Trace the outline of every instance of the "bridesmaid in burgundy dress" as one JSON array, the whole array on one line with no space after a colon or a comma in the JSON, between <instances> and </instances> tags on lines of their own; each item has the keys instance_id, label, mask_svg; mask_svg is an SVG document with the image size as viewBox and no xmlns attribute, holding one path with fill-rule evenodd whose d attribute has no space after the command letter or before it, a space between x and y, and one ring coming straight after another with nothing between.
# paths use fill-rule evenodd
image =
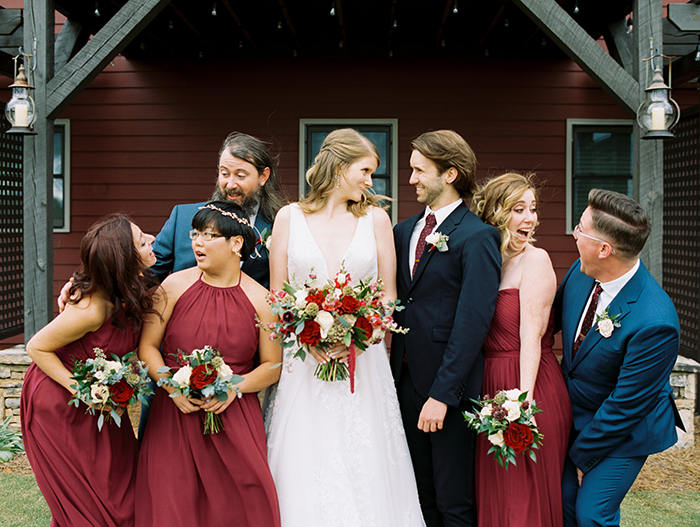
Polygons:
<instances>
[{"instance_id":1,"label":"bridesmaid in burgundy dress","mask_svg":"<svg viewBox=\"0 0 700 527\"><path fill-rule=\"evenodd\" d=\"M534 230L538 223L537 207L538 195L532 180L519 174L507 173L486 183L474 197L471 207L484 221L497 227L502 237L501 251L503 258L499 295L489 335L484 343L485 367L482 395L494 396L498 391L516 388L528 391L527 400L534 400L543 413L536 414L536 423L543 435L543 445L536 451L537 464L523 454L518 456L516 465L504 470L487 453L491 445L483 434L479 435L476 447L476 482L478 525L482 527L538 527L563 526L561 480L572 416L571 405L558 361L552 351L553 340L553 320L551 309L556 289L556 278L548 253L532 245Z\"/></svg>"},{"instance_id":2,"label":"bridesmaid in burgundy dress","mask_svg":"<svg viewBox=\"0 0 700 527\"><path fill-rule=\"evenodd\" d=\"M71 371L75 358L82 361L96 357L92 348L99 347L108 355L122 356L136 349L144 316L154 310L148 287L154 283L145 277L143 272L157 261L150 247L155 237L144 233L124 215L112 215L93 225L81 242L82 268L74 275L70 293L71 299L63 311L28 342L26 350L34 362L26 373L21 396L21 420L24 445L39 487L49 506L52 516L51 526L94 527L133 527L135 475L138 447L128 416L124 413L120 428L113 422L106 423L98 432L96 416L86 414L85 408L68 405L73 393Z\"/></svg>"},{"instance_id":3,"label":"bridesmaid in burgundy dress","mask_svg":"<svg viewBox=\"0 0 700 527\"><path fill-rule=\"evenodd\" d=\"M155 526L182 527L278 527L280 519L276 490L267 462L266 442L262 415L257 392L279 380L282 349L256 327L256 314L264 324L276 320L266 302L267 290L240 270L241 261L250 256L256 244L254 231L237 205L225 202L210 202L193 217L191 236L198 267L171 274L162 284L164 294L155 301L161 316L149 316L144 328L138 354L149 365L149 372L155 381L165 375L156 372L165 365L177 371L176 355L180 349L186 354L208 345L219 350L232 372L245 378L236 386L242 397L230 392L226 401L189 399L182 396L170 397L173 387L160 387L156 391L139 458L136 493L136 525L140 527ZM203 435L203 412L214 412L222 418L223 430L214 434ZM253 357L259 349L260 365L254 369Z\"/></svg>"}]
</instances>

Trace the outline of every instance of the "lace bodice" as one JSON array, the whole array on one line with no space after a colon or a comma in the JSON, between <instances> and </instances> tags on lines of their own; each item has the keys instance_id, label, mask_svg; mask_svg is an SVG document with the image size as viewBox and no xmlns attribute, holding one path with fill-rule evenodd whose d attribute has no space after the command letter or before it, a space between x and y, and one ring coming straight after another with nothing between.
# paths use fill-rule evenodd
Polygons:
<instances>
[{"instance_id":1,"label":"lace bodice","mask_svg":"<svg viewBox=\"0 0 700 527\"><path fill-rule=\"evenodd\" d=\"M290 283L296 286L301 286L307 280L310 273L317 275L319 285L323 284L330 278L335 276L336 270L329 270L325 259L318 244L311 233L301 208L295 203L290 206L290 232L288 246L288 275ZM350 274L353 286L361 280L377 279L377 252L372 213L371 209L367 214L359 218L355 233L343 259L345 271Z\"/></svg>"}]
</instances>

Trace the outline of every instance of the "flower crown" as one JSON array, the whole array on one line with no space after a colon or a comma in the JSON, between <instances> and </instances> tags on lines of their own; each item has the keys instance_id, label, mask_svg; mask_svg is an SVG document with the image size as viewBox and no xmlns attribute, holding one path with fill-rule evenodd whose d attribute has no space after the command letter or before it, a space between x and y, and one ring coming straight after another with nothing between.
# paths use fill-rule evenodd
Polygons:
<instances>
[{"instance_id":1,"label":"flower crown","mask_svg":"<svg viewBox=\"0 0 700 527\"><path fill-rule=\"evenodd\" d=\"M221 213L222 215L227 216L246 226L251 227L250 223L246 218L242 218L231 212L225 211L218 207L212 204L208 204L199 208L199 210L204 209L208 209L215 210Z\"/></svg>"}]
</instances>

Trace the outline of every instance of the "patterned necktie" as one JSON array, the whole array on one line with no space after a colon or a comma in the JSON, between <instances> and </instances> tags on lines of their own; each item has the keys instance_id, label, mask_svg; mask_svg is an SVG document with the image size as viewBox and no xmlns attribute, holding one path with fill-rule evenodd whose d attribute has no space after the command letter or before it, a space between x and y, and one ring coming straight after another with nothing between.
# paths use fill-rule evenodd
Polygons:
<instances>
[{"instance_id":1,"label":"patterned necktie","mask_svg":"<svg viewBox=\"0 0 700 527\"><path fill-rule=\"evenodd\" d=\"M581 331L574 342L572 350L572 358L575 356L585 337L590 330L593 324L593 321L598 303L599 297L603 290L600 283L596 281L596 287L593 293L588 309L586 313L581 327Z\"/></svg>"},{"instance_id":2,"label":"patterned necktie","mask_svg":"<svg viewBox=\"0 0 700 527\"><path fill-rule=\"evenodd\" d=\"M412 272L412 276L414 275L418 264L422 256L425 249L427 236L431 233L436 224L436 218L434 214L430 213L426 218L424 227L420 233L418 241L416 246L415 257Z\"/></svg>"}]
</instances>

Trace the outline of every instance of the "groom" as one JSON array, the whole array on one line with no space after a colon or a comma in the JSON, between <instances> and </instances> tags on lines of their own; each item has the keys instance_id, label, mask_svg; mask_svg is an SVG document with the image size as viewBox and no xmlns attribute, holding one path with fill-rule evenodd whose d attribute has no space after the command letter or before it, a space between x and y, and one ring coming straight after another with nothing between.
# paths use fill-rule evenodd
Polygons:
<instances>
[{"instance_id":1,"label":"groom","mask_svg":"<svg viewBox=\"0 0 700 527\"><path fill-rule=\"evenodd\" d=\"M415 473L422 511L428 527L475 525L473 494L474 444L475 436L466 424L461 412L471 408L470 399L480 396L484 366L481 348L487 335L495 307L500 278L500 236L495 228L485 224L466 207L463 198L471 196L476 187L475 178L476 159L474 153L461 136L449 129L424 133L412 142L410 183L415 187L418 202L426 206L425 211L398 224L394 229L397 258L397 280L398 296L405 309L396 313L396 322L410 329L407 335L394 334L390 360Z\"/></svg>"},{"instance_id":2,"label":"groom","mask_svg":"<svg viewBox=\"0 0 700 527\"><path fill-rule=\"evenodd\" d=\"M562 484L564 518L566 527L618 526L620 521L620 504L649 455L671 447L677 440L675 425L683 426L674 403L669 378L679 351L680 335L678 316L671 300L640 261L639 255L651 230L650 220L646 212L632 199L616 192L594 189L589 194L589 203L573 233L581 259L569 270L557 292L554 307L562 332L563 351L562 368L572 404L574 421Z\"/></svg>"}]
</instances>

